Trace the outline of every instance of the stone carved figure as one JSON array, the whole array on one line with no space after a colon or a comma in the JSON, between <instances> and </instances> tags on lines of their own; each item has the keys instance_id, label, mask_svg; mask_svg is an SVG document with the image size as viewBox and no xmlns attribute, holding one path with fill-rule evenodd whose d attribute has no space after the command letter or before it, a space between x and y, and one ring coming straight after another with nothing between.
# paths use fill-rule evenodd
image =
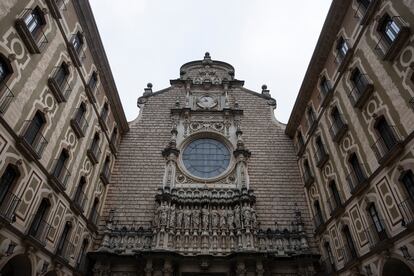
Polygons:
<instances>
[{"instance_id":1,"label":"stone carved figure","mask_svg":"<svg viewBox=\"0 0 414 276\"><path fill-rule=\"evenodd\" d=\"M244 206L242 208L242 214L244 227L250 227L251 225L251 210L249 205L247 204L249 203L244 203Z\"/></svg>"},{"instance_id":2,"label":"stone carved figure","mask_svg":"<svg viewBox=\"0 0 414 276\"><path fill-rule=\"evenodd\" d=\"M208 206L203 206L202 211L201 209L202 222L202 226L203 230L207 230L209 225L209 211L207 207Z\"/></svg>"},{"instance_id":3,"label":"stone carved figure","mask_svg":"<svg viewBox=\"0 0 414 276\"><path fill-rule=\"evenodd\" d=\"M160 219L162 206L163 205L159 204L155 212L153 223L153 227L157 228L160 227Z\"/></svg>"},{"instance_id":4,"label":"stone carved figure","mask_svg":"<svg viewBox=\"0 0 414 276\"><path fill-rule=\"evenodd\" d=\"M183 212L184 212L184 228L186 229L190 229L191 217L191 215L192 211L188 208L190 207L186 206Z\"/></svg>"},{"instance_id":5,"label":"stone carved figure","mask_svg":"<svg viewBox=\"0 0 414 276\"><path fill-rule=\"evenodd\" d=\"M175 204L172 204L170 208L170 212L169 227L171 228L175 228L176 226L176 215Z\"/></svg>"},{"instance_id":6,"label":"stone carved figure","mask_svg":"<svg viewBox=\"0 0 414 276\"><path fill-rule=\"evenodd\" d=\"M230 229L234 229L234 213L231 207L228 207L226 211L227 215L227 222L228 226Z\"/></svg>"},{"instance_id":7,"label":"stone carved figure","mask_svg":"<svg viewBox=\"0 0 414 276\"><path fill-rule=\"evenodd\" d=\"M176 220L176 227L180 229L182 228L183 214L182 206L179 206L179 207L177 211Z\"/></svg>"},{"instance_id":8,"label":"stone carved figure","mask_svg":"<svg viewBox=\"0 0 414 276\"><path fill-rule=\"evenodd\" d=\"M197 206L195 206L192 212L192 226L193 230L198 230L200 226L200 211Z\"/></svg>"},{"instance_id":9,"label":"stone carved figure","mask_svg":"<svg viewBox=\"0 0 414 276\"><path fill-rule=\"evenodd\" d=\"M236 205L234 211L234 222L236 229L240 229L241 227L240 213L240 209L239 205Z\"/></svg>"},{"instance_id":10,"label":"stone carved figure","mask_svg":"<svg viewBox=\"0 0 414 276\"><path fill-rule=\"evenodd\" d=\"M169 207L168 207L166 202L163 202L160 206L160 226L166 226L167 224L168 219L168 215Z\"/></svg>"},{"instance_id":11,"label":"stone carved figure","mask_svg":"<svg viewBox=\"0 0 414 276\"><path fill-rule=\"evenodd\" d=\"M257 215L255 209L253 208L251 208L251 223L252 227L256 229L258 225L257 219Z\"/></svg>"},{"instance_id":12,"label":"stone carved figure","mask_svg":"<svg viewBox=\"0 0 414 276\"><path fill-rule=\"evenodd\" d=\"M227 213L225 209L224 210L224 206L222 206L219 212L220 218L220 227L221 229L225 229L227 227L226 220L227 214L225 213Z\"/></svg>"},{"instance_id":13,"label":"stone carved figure","mask_svg":"<svg viewBox=\"0 0 414 276\"><path fill-rule=\"evenodd\" d=\"M219 221L220 219L219 214L215 206L214 207L213 206L211 211L212 223L212 227L213 229L217 229L219 226Z\"/></svg>"}]
</instances>

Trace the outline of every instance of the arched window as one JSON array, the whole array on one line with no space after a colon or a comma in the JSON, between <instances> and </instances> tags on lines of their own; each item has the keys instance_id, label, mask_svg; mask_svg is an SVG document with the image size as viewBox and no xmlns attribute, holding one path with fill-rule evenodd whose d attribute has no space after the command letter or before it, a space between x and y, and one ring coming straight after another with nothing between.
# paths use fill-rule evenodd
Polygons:
<instances>
[{"instance_id":1,"label":"arched window","mask_svg":"<svg viewBox=\"0 0 414 276\"><path fill-rule=\"evenodd\" d=\"M56 254L65 258L69 258L72 248L69 239L70 241L70 233L72 228L72 224L70 222L66 222L58 243L56 251Z\"/></svg>"},{"instance_id":2,"label":"arched window","mask_svg":"<svg viewBox=\"0 0 414 276\"><path fill-rule=\"evenodd\" d=\"M9 61L6 57L1 54L0 55L0 88L2 88L6 83L8 79L11 75L13 72L12 68Z\"/></svg>"},{"instance_id":3,"label":"arched window","mask_svg":"<svg viewBox=\"0 0 414 276\"><path fill-rule=\"evenodd\" d=\"M117 146L118 130L117 127L114 127L114 128L111 135L111 143L115 146Z\"/></svg>"},{"instance_id":4,"label":"arched window","mask_svg":"<svg viewBox=\"0 0 414 276\"><path fill-rule=\"evenodd\" d=\"M332 120L332 124L330 128L330 132L332 136L333 141L338 142L343 136L346 133L347 129L347 125L344 120L337 107L335 106L331 109L330 115Z\"/></svg>"},{"instance_id":5,"label":"arched window","mask_svg":"<svg viewBox=\"0 0 414 276\"><path fill-rule=\"evenodd\" d=\"M94 71L91 76L89 80L88 84L90 88L90 89L94 90L96 88L98 81L98 74Z\"/></svg>"},{"instance_id":6,"label":"arched window","mask_svg":"<svg viewBox=\"0 0 414 276\"><path fill-rule=\"evenodd\" d=\"M331 86L329 82L326 78L327 77L323 76L320 81L320 90L322 94L323 98L324 97L331 91Z\"/></svg>"},{"instance_id":7,"label":"arched window","mask_svg":"<svg viewBox=\"0 0 414 276\"><path fill-rule=\"evenodd\" d=\"M321 226L324 222L324 218L323 217L321 208L318 200L315 200L314 205L314 209L315 213L314 218L315 227L317 228Z\"/></svg>"},{"instance_id":8,"label":"arched window","mask_svg":"<svg viewBox=\"0 0 414 276\"><path fill-rule=\"evenodd\" d=\"M44 244L46 240L47 233L49 232L50 226L47 222L47 216L50 208L50 204L48 200L47 199L43 199L40 204L35 214L30 227L29 231L29 235L41 243Z\"/></svg>"},{"instance_id":9,"label":"arched window","mask_svg":"<svg viewBox=\"0 0 414 276\"><path fill-rule=\"evenodd\" d=\"M326 257L327 270L326 272L329 273L336 271L335 264L334 259L335 261L329 242L325 242L324 247L326 252L327 258Z\"/></svg>"},{"instance_id":10,"label":"arched window","mask_svg":"<svg viewBox=\"0 0 414 276\"><path fill-rule=\"evenodd\" d=\"M356 258L357 258L357 252L354 244L353 239L348 226L344 226L343 230L342 231L345 241L345 256L347 261L350 261Z\"/></svg>"},{"instance_id":11,"label":"arched window","mask_svg":"<svg viewBox=\"0 0 414 276\"><path fill-rule=\"evenodd\" d=\"M378 134L380 139L377 144L379 151L383 152L387 152L391 150L398 142L396 132L394 127L390 126L386 120L382 115L376 122L374 126Z\"/></svg>"},{"instance_id":12,"label":"arched window","mask_svg":"<svg viewBox=\"0 0 414 276\"><path fill-rule=\"evenodd\" d=\"M87 258L86 253L87 255L87 249L89 245L89 241L86 239L84 239L82 243L82 244L78 257L76 264L76 268L80 271L85 272L87 267Z\"/></svg>"},{"instance_id":13,"label":"arched window","mask_svg":"<svg viewBox=\"0 0 414 276\"><path fill-rule=\"evenodd\" d=\"M9 222L13 222L15 219L15 211L20 201L18 197L12 193L14 187L20 175L18 169L13 165L9 164L4 171L0 179L0 216L9 221Z\"/></svg>"},{"instance_id":14,"label":"arched window","mask_svg":"<svg viewBox=\"0 0 414 276\"><path fill-rule=\"evenodd\" d=\"M105 183L103 184L107 184L109 183L110 175L110 158L111 157L107 156L104 163L101 174L101 180Z\"/></svg>"},{"instance_id":15,"label":"arched window","mask_svg":"<svg viewBox=\"0 0 414 276\"><path fill-rule=\"evenodd\" d=\"M105 102L102 108L101 113L101 119L105 122L107 118L109 111L109 107L107 102Z\"/></svg>"},{"instance_id":16,"label":"arched window","mask_svg":"<svg viewBox=\"0 0 414 276\"><path fill-rule=\"evenodd\" d=\"M337 42L336 46L337 54L337 62L340 63L344 60L349 50L349 46L346 40L342 37L340 37Z\"/></svg>"},{"instance_id":17,"label":"arched window","mask_svg":"<svg viewBox=\"0 0 414 276\"><path fill-rule=\"evenodd\" d=\"M349 162L351 169L352 176L356 182L356 184L358 184L363 183L366 179L366 177L361 164L358 159L357 155L354 153L350 155Z\"/></svg>"},{"instance_id":18,"label":"arched window","mask_svg":"<svg viewBox=\"0 0 414 276\"><path fill-rule=\"evenodd\" d=\"M95 133L95 134L90 147L87 152L87 153L93 164L97 164L99 159L100 152L99 145L100 138L98 133Z\"/></svg>"},{"instance_id":19,"label":"arched window","mask_svg":"<svg viewBox=\"0 0 414 276\"><path fill-rule=\"evenodd\" d=\"M375 203L371 203L368 208L368 212L372 221L371 232L372 230L375 234L372 238L371 242L375 244L376 242L377 244L378 240L383 240L387 238L387 235L385 229L384 223L382 219L380 217L374 204Z\"/></svg>"},{"instance_id":20,"label":"arched window","mask_svg":"<svg viewBox=\"0 0 414 276\"><path fill-rule=\"evenodd\" d=\"M70 175L69 171L66 167L66 163L69 158L69 154L67 150L65 149L63 150L62 150L59 156L55 161L54 170L53 168L52 174L57 181L57 182L64 190L66 187L67 181Z\"/></svg>"},{"instance_id":21,"label":"arched window","mask_svg":"<svg viewBox=\"0 0 414 276\"><path fill-rule=\"evenodd\" d=\"M75 115L73 119L71 121L71 125L74 131L78 138L84 137L87 129L88 125L86 118L86 105L83 101L75 111Z\"/></svg>"},{"instance_id":22,"label":"arched window","mask_svg":"<svg viewBox=\"0 0 414 276\"><path fill-rule=\"evenodd\" d=\"M81 122L85 115L86 111L86 106L84 102L82 102L79 107L76 111L75 116L75 118L77 122Z\"/></svg>"},{"instance_id":23,"label":"arched window","mask_svg":"<svg viewBox=\"0 0 414 276\"><path fill-rule=\"evenodd\" d=\"M313 123L317 122L316 121L316 119L314 111L312 107L310 106L308 106L306 114L307 114L308 128L309 129L308 131L310 132L315 128L313 127L317 125Z\"/></svg>"},{"instance_id":24,"label":"arched window","mask_svg":"<svg viewBox=\"0 0 414 276\"><path fill-rule=\"evenodd\" d=\"M296 139L297 139L296 147L297 153L298 155L302 155L305 149L305 146L303 137L301 131L297 131Z\"/></svg>"},{"instance_id":25,"label":"arched window","mask_svg":"<svg viewBox=\"0 0 414 276\"><path fill-rule=\"evenodd\" d=\"M98 221L99 217L98 209L99 207L99 199L97 198L96 197L92 206L89 218L89 221L95 226L97 226Z\"/></svg>"},{"instance_id":26,"label":"arched window","mask_svg":"<svg viewBox=\"0 0 414 276\"><path fill-rule=\"evenodd\" d=\"M402 173L399 179L400 181L403 185L408 195L408 199L413 203L412 206L414 206L414 175L412 170L407 170Z\"/></svg>"},{"instance_id":27,"label":"arched window","mask_svg":"<svg viewBox=\"0 0 414 276\"><path fill-rule=\"evenodd\" d=\"M401 28L393 18L387 14L385 14L381 19L377 30L386 41L390 44L392 44L397 38L401 30Z\"/></svg>"},{"instance_id":28,"label":"arched window","mask_svg":"<svg viewBox=\"0 0 414 276\"><path fill-rule=\"evenodd\" d=\"M310 168L309 163L307 159L306 158L303 162L303 176L305 184L305 186L308 186L313 183L314 180L313 175Z\"/></svg>"},{"instance_id":29,"label":"arched window","mask_svg":"<svg viewBox=\"0 0 414 276\"><path fill-rule=\"evenodd\" d=\"M84 38L82 34L78 31L77 33L73 35L72 40L72 45L75 51L79 54L80 54L84 44Z\"/></svg>"},{"instance_id":30,"label":"arched window","mask_svg":"<svg viewBox=\"0 0 414 276\"><path fill-rule=\"evenodd\" d=\"M36 157L39 158L43 150L47 143L46 139L43 137L42 132L41 134L43 128L46 123L46 121L43 113L39 111L37 111L34 116L32 120L26 122L25 130L23 136L24 141L34 150L37 155Z\"/></svg>"},{"instance_id":31,"label":"arched window","mask_svg":"<svg viewBox=\"0 0 414 276\"><path fill-rule=\"evenodd\" d=\"M86 184L85 176L84 178L83 176L81 177L75 192L74 198L74 202L76 206L77 207L82 211L83 211L85 200L85 196L84 192Z\"/></svg>"},{"instance_id":32,"label":"arched window","mask_svg":"<svg viewBox=\"0 0 414 276\"><path fill-rule=\"evenodd\" d=\"M362 7L365 12L368 8L372 0L357 0L357 4L358 3L360 7Z\"/></svg>"},{"instance_id":33,"label":"arched window","mask_svg":"<svg viewBox=\"0 0 414 276\"><path fill-rule=\"evenodd\" d=\"M315 141L316 149L315 157L317 164L316 162L317 167L322 168L328 159L328 155L326 151L325 147L320 136L318 136Z\"/></svg>"},{"instance_id":34,"label":"arched window","mask_svg":"<svg viewBox=\"0 0 414 276\"><path fill-rule=\"evenodd\" d=\"M334 180L333 180L329 183L329 187L331 195L331 196L329 200L331 207L331 211L333 211L342 206L342 203L340 195L336 184Z\"/></svg>"},{"instance_id":35,"label":"arched window","mask_svg":"<svg viewBox=\"0 0 414 276\"><path fill-rule=\"evenodd\" d=\"M54 73L54 77L53 75L55 81L62 90L63 90L66 84L67 77L69 76L69 68L66 62L62 62L62 64L58 67Z\"/></svg>"}]
</instances>

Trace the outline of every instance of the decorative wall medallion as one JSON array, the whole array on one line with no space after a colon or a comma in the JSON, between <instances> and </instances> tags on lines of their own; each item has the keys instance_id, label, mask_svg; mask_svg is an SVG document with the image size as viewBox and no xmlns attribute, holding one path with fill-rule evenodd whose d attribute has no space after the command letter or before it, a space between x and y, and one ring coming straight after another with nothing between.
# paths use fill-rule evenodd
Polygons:
<instances>
[{"instance_id":1,"label":"decorative wall medallion","mask_svg":"<svg viewBox=\"0 0 414 276\"><path fill-rule=\"evenodd\" d=\"M202 96L197 99L197 105L202 108L205 109L210 109L216 106L217 104L217 100L210 96L204 95L206 96Z\"/></svg>"}]
</instances>

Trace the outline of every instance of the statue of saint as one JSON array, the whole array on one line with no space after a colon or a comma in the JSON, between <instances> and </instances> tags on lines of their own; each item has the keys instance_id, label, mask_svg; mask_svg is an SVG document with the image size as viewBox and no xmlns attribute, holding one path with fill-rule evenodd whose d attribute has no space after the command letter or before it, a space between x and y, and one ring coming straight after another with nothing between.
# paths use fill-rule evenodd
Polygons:
<instances>
[{"instance_id":1,"label":"statue of saint","mask_svg":"<svg viewBox=\"0 0 414 276\"><path fill-rule=\"evenodd\" d=\"M187 205L184 210L184 228L186 229L190 229L191 218L191 214L192 212Z\"/></svg>"},{"instance_id":2,"label":"statue of saint","mask_svg":"<svg viewBox=\"0 0 414 276\"><path fill-rule=\"evenodd\" d=\"M176 227L180 229L182 228L183 214L182 206L179 206L178 211L177 209L176 223Z\"/></svg>"},{"instance_id":3,"label":"statue of saint","mask_svg":"<svg viewBox=\"0 0 414 276\"><path fill-rule=\"evenodd\" d=\"M174 229L176 225L176 217L175 204L172 204L170 208L170 212L169 227Z\"/></svg>"},{"instance_id":4,"label":"statue of saint","mask_svg":"<svg viewBox=\"0 0 414 276\"><path fill-rule=\"evenodd\" d=\"M227 215L227 223L230 229L234 229L234 213L231 207L228 207L226 211Z\"/></svg>"},{"instance_id":5,"label":"statue of saint","mask_svg":"<svg viewBox=\"0 0 414 276\"><path fill-rule=\"evenodd\" d=\"M211 211L212 221L212 227L213 229L217 229L219 226L219 221L220 219L219 214L215 206L213 206Z\"/></svg>"},{"instance_id":6,"label":"statue of saint","mask_svg":"<svg viewBox=\"0 0 414 276\"><path fill-rule=\"evenodd\" d=\"M202 222L202 226L203 230L207 230L209 225L209 211L207 207L208 206L203 206L202 211L201 209Z\"/></svg>"},{"instance_id":7,"label":"statue of saint","mask_svg":"<svg viewBox=\"0 0 414 276\"><path fill-rule=\"evenodd\" d=\"M239 205L236 205L234 209L234 222L236 229L240 229L241 227L240 213L240 209Z\"/></svg>"},{"instance_id":8,"label":"statue of saint","mask_svg":"<svg viewBox=\"0 0 414 276\"><path fill-rule=\"evenodd\" d=\"M224 206L222 206L219 212L220 216L220 227L221 229L225 229L227 226L226 221L227 213L225 209L224 210Z\"/></svg>"},{"instance_id":9,"label":"statue of saint","mask_svg":"<svg viewBox=\"0 0 414 276\"><path fill-rule=\"evenodd\" d=\"M193 230L198 230L200 226L200 209L199 211L198 206L195 206L193 210L192 211L192 226Z\"/></svg>"}]
</instances>

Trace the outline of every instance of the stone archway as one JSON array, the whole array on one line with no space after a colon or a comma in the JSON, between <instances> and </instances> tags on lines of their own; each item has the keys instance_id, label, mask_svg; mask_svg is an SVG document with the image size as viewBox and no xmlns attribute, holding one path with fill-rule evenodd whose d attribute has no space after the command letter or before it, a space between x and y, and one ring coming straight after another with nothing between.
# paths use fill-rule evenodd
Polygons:
<instances>
[{"instance_id":1,"label":"stone archway","mask_svg":"<svg viewBox=\"0 0 414 276\"><path fill-rule=\"evenodd\" d=\"M386 261L383 268L382 275L383 276L395 276L397 271L399 276L414 276L414 272L403 262L397 259L393 258L391 258Z\"/></svg>"},{"instance_id":2,"label":"stone archway","mask_svg":"<svg viewBox=\"0 0 414 276\"><path fill-rule=\"evenodd\" d=\"M0 275L15 276L30 276L32 275L32 271L30 259L26 256L22 254L11 258L1 270Z\"/></svg>"}]
</instances>

